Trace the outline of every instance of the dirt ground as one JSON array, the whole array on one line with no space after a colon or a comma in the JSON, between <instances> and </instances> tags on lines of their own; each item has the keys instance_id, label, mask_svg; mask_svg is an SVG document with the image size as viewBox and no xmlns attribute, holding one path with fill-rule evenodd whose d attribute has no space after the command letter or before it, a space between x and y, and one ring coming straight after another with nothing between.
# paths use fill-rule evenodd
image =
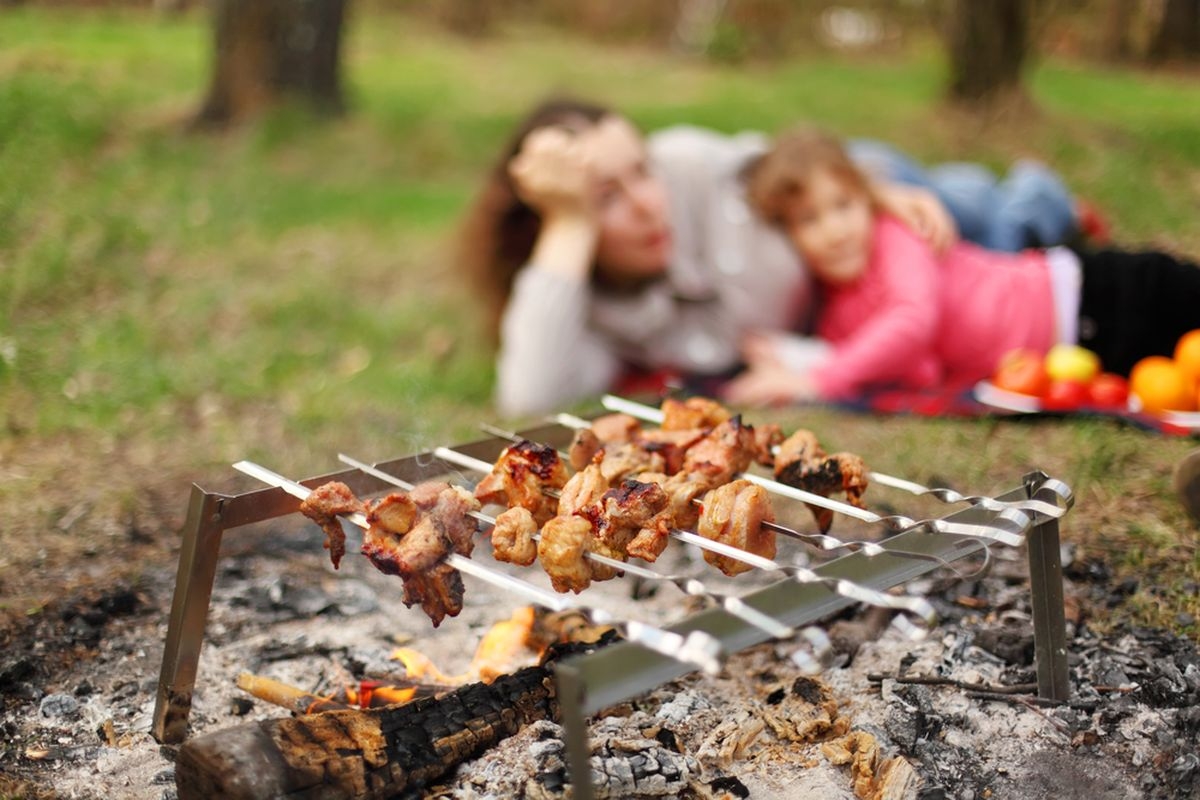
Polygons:
<instances>
[{"instance_id":1,"label":"dirt ground","mask_svg":"<svg viewBox=\"0 0 1200 800\"><path fill-rule=\"evenodd\" d=\"M970 684L1024 683L1032 677L1027 590L1020 556L1011 554L979 582L930 582L914 588L937 598L942 623L923 644L847 633L847 652L855 656L820 676L852 731L866 731L880 746L881 758L901 758L916 770L923 798L1034 796L1051 789L1058 797L1188 797L1200 787L1199 729L1200 665L1193 643L1168 631L1116 627L1092 630L1137 588L1115 579L1103 562L1088 558L1068 565L1068 608L1073 638L1072 679L1079 704L1048 710L1012 702L970 700L953 688L904 683L903 676L935 674ZM5 601L0 666L4 752L0 762L0 797L174 797L174 748L159 746L148 734L176 565L178 539L196 466L183 456L171 465L157 448L103 441L23 450L11 439L3 452L4 499L10 511L23 486L37 486L17 528L42 527L35 536L7 537L1 591ZM418 642L422 651L454 672L487 626L507 615L511 601L477 593L463 615L432 636L421 615L389 611L396 591L387 578L357 564L335 576L323 559L317 530L295 518L226 535L191 724L193 735L282 714L280 709L247 698L232 685L239 670L260 669L296 685L315 686L337 661L346 669L383 668L390 646ZM806 780L813 797L855 797L855 772L822 753L834 736L798 744L767 723L770 699L801 677L784 646L767 646L736 656L718 678L695 677L664 685L635 706L662 724L685 699L692 711L674 722L687 796L786 797ZM427 795L445 797L529 796L528 775L562 771L561 751L526 764L514 752L531 736L554 737L543 727L466 765ZM666 589L636 602L615 582L605 585L596 603L663 622L692 607ZM593 734L633 736L647 720L627 711L593 723ZM713 740L712 729L732 717L745 723ZM864 617L847 615L838 624L852 632ZM738 759L729 760L730 747L749 736Z\"/></svg>"}]
</instances>

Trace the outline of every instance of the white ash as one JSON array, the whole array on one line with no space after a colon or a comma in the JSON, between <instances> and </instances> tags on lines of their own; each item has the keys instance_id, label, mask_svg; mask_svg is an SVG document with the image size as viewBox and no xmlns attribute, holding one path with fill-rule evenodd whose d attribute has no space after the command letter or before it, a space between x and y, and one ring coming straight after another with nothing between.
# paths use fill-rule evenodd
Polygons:
<instances>
[{"instance_id":1,"label":"white ash","mask_svg":"<svg viewBox=\"0 0 1200 800\"><path fill-rule=\"evenodd\" d=\"M531 725L484 756L460 768L454 777L459 785L440 795L455 800L503 800L507 798L529 798L533 800L548 800L562 797L567 781L562 728L555 723L543 721ZM595 795L599 798L679 797L700 772L696 758L669 750L656 740L632 732L627 720L606 718L593 725L589 735L590 767Z\"/></svg>"},{"instance_id":2,"label":"white ash","mask_svg":"<svg viewBox=\"0 0 1200 800\"><path fill-rule=\"evenodd\" d=\"M971 590L992 599L995 617L966 614L942 600L943 622L926 641L915 644L889 634L858 646L851 660L820 675L845 725L874 735L883 757L904 756L921 778L923 798L1052 797L1097 799L1186 797L1199 786L1200 662L1187 641L1143 630L1108 639L1072 629L1072 687L1092 708L1040 708L968 697L960 688L870 681L867 674L934 676L990 685L1033 680L1028 663L1006 661L981 646L985 641L1019 658L1028 639L1027 588L1009 579L977 579ZM524 600L469 580L466 609L435 632L421 613L398 604L399 582L375 572L361 559L347 559L339 574L322 565L319 533L272 530L230 533L221 563L199 669L191 725L192 736L287 713L245 696L234 684L240 671L258 672L307 690L321 688L336 669L361 674L401 671L387 656L398 642L417 648L450 674L464 671L481 634ZM168 800L174 796L172 750L148 736L175 570L147 572L142 610L98 620L82 615L44 629L3 657L0 771L54 791L57 797ZM637 746L607 748L606 776L653 759L662 781L643 784L646 792L682 785L679 795L720 796L736 785L757 799L808 797L848 800L854 796L849 768L832 765L820 752L821 737L836 735L813 702L812 686L788 657L796 645L761 646L733 657L719 677L692 675L635 698L591 725L590 735ZM502 796L560 797L564 787L536 777L554 774L562 752L559 738L537 740L556 727L548 723L530 729L462 767L436 789L447 797L480 796L505 773ZM578 598L626 617L666 625L691 608L670 585L634 600L626 583L611 580ZM670 549L659 569L695 574L720 590L746 593L754 580L725 581ZM54 667L55 654L83 648L90 654Z\"/></svg>"}]
</instances>

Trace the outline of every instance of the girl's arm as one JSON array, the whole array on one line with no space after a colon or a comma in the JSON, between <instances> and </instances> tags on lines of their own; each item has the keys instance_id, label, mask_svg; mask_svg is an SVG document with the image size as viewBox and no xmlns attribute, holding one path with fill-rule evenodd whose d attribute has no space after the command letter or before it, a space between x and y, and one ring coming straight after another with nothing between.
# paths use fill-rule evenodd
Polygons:
<instances>
[{"instance_id":1,"label":"girl's arm","mask_svg":"<svg viewBox=\"0 0 1200 800\"><path fill-rule=\"evenodd\" d=\"M722 393L725 400L735 405L758 406L774 406L813 400L818 396L817 386L807 370L798 371L778 363L763 363L753 366L726 385Z\"/></svg>"},{"instance_id":2,"label":"girl's arm","mask_svg":"<svg viewBox=\"0 0 1200 800\"><path fill-rule=\"evenodd\" d=\"M864 317L862 306L853 299L844 300L835 295L824 313L818 332L827 333L834 345L834 351L827 363L812 370L811 375L822 397L836 399L852 396L873 385L886 384L913 386L929 385L939 377L935 356L935 338L940 320L941 288L940 266L927 245L897 221L884 218L876 227L875 253L872 258L873 279L880 294L871 298L871 311Z\"/></svg>"}]
</instances>

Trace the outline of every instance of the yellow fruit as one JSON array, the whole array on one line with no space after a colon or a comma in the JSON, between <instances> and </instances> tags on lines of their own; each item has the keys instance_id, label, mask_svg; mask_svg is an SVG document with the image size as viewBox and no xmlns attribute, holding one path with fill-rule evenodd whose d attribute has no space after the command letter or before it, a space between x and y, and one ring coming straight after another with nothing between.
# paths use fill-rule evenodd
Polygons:
<instances>
[{"instance_id":1,"label":"yellow fruit","mask_svg":"<svg viewBox=\"0 0 1200 800\"><path fill-rule=\"evenodd\" d=\"M1190 411L1195 409L1197 400L1191 380L1182 368L1171 359L1164 356L1150 356L1139 361L1133 368L1130 375L1130 391L1139 398L1145 411L1158 412L1169 410L1178 411Z\"/></svg>"},{"instance_id":2,"label":"yellow fruit","mask_svg":"<svg viewBox=\"0 0 1200 800\"><path fill-rule=\"evenodd\" d=\"M1177 343L1174 353L1174 360L1193 382L1200 383L1200 328L1184 334Z\"/></svg>"},{"instance_id":3,"label":"yellow fruit","mask_svg":"<svg viewBox=\"0 0 1200 800\"><path fill-rule=\"evenodd\" d=\"M1050 348L1045 357L1044 367L1051 380L1071 380L1086 384L1092 380L1101 370L1100 358L1094 353L1077 345L1059 343Z\"/></svg>"}]
</instances>

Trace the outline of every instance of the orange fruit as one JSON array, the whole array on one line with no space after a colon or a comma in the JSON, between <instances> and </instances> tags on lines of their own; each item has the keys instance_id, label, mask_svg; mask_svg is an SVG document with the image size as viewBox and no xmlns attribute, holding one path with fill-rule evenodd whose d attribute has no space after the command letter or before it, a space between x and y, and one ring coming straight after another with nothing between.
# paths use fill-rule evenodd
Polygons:
<instances>
[{"instance_id":1,"label":"orange fruit","mask_svg":"<svg viewBox=\"0 0 1200 800\"><path fill-rule=\"evenodd\" d=\"M1174 353L1174 360L1193 382L1200 383L1200 329L1195 329L1183 335L1177 342Z\"/></svg>"},{"instance_id":2,"label":"orange fruit","mask_svg":"<svg viewBox=\"0 0 1200 800\"><path fill-rule=\"evenodd\" d=\"M1151 412L1158 412L1167 410L1182 411L1190 411L1196 407L1196 397L1192 382L1186 373L1176 362L1164 356L1149 356L1136 363L1130 374L1130 391L1140 399L1144 410Z\"/></svg>"}]
</instances>

